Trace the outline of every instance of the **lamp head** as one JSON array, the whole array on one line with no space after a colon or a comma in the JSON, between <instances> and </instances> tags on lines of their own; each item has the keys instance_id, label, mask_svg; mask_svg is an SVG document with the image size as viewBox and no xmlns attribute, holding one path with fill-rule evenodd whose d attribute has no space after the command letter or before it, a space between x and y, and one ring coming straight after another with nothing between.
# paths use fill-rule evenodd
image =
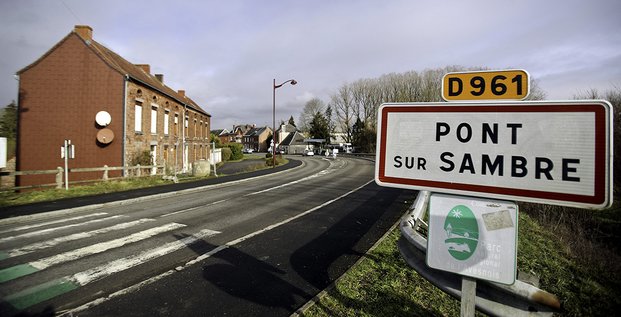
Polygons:
<instances>
[{"instance_id":1,"label":"lamp head","mask_svg":"<svg viewBox=\"0 0 621 317\"><path fill-rule=\"evenodd\" d=\"M295 80L291 80L291 84L294 85L298 84L297 83L297 81Z\"/></svg>"}]
</instances>

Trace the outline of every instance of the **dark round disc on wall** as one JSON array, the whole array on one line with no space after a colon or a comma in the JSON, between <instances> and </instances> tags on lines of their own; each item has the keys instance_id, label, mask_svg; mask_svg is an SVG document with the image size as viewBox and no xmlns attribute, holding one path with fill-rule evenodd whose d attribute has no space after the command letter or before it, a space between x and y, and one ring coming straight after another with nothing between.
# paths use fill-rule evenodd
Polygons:
<instances>
[{"instance_id":1,"label":"dark round disc on wall","mask_svg":"<svg viewBox=\"0 0 621 317\"><path fill-rule=\"evenodd\" d=\"M100 130L99 130L97 134L97 141L102 144L108 144L112 142L114 138L114 132L110 129L105 128Z\"/></svg>"}]
</instances>

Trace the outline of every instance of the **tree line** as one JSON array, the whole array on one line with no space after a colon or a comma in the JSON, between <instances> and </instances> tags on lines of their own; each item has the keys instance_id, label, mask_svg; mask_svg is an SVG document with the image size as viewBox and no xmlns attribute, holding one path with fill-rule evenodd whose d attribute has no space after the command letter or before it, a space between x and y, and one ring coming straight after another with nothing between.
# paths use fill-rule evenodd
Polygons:
<instances>
[{"instance_id":1,"label":"tree line","mask_svg":"<svg viewBox=\"0 0 621 317\"><path fill-rule=\"evenodd\" d=\"M361 79L351 83L345 83L332 94L327 104L317 98L313 99L306 103L299 119L299 128L314 138L324 138L328 140L338 132L345 142L352 144L357 152L374 152L376 144L377 122L377 110L382 103L397 102L438 102L442 101L441 89L443 76L449 72L485 70L483 67L467 68L456 66L450 66L442 68L425 70L421 72L413 71L386 74L376 78ZM545 98L545 93L538 87L537 82L531 80L531 91L528 99L537 100Z\"/></svg>"}]
</instances>

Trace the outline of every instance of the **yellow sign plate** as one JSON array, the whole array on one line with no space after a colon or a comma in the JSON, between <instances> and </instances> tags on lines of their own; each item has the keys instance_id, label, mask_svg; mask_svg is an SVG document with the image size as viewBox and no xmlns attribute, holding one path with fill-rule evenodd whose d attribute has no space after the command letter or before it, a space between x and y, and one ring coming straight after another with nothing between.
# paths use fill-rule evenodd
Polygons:
<instances>
[{"instance_id":1,"label":"yellow sign plate","mask_svg":"<svg viewBox=\"0 0 621 317\"><path fill-rule=\"evenodd\" d=\"M498 70L494 71L455 72L446 74L443 78L442 83L442 98L447 101L488 100L524 100L528 95L530 90L529 81L529 74L524 70Z\"/></svg>"}]
</instances>

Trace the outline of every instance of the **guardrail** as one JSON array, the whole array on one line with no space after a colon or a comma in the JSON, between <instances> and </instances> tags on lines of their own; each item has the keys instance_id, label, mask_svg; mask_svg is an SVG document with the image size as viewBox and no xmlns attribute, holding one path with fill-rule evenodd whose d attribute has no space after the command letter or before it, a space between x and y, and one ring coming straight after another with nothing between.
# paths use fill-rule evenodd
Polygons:
<instances>
[{"instance_id":1,"label":"guardrail","mask_svg":"<svg viewBox=\"0 0 621 317\"><path fill-rule=\"evenodd\" d=\"M513 285L506 285L477 279L477 286L475 303L477 308L487 314L497 316L550 316L561 309L560 302L556 296L523 281L517 279ZM425 278L445 292L459 299L461 298L461 287L462 279L460 275L433 269L427 266L426 260L428 225L425 220L428 216L427 211L431 193L427 191L420 191L415 201L399 223L402 236L398 243L400 252L407 263Z\"/></svg>"},{"instance_id":2,"label":"guardrail","mask_svg":"<svg viewBox=\"0 0 621 317\"><path fill-rule=\"evenodd\" d=\"M375 159L376 153L346 153L342 152L337 155L347 156L358 157L362 158L366 158L374 161Z\"/></svg>"},{"instance_id":3,"label":"guardrail","mask_svg":"<svg viewBox=\"0 0 621 317\"><path fill-rule=\"evenodd\" d=\"M131 177L142 177L165 174L165 165L156 165L142 166L138 164L137 166L114 167L109 167L105 164L103 167L81 168L69 168L68 173L93 172L102 172L102 175L100 179L95 179L75 181L69 182L73 184L96 182L100 180L105 181L125 178L128 176L114 177L109 177L109 172L123 170L125 175L127 175L129 171L135 171ZM24 189L42 188L49 187L63 188L64 184L64 170L61 166L53 170L37 170L6 172L0 171L0 177L4 177L32 175L56 175L54 183L24 186L13 186L4 188L0 188L0 191L10 191ZM143 175L143 169L149 170ZM155 168L155 173L150 172Z\"/></svg>"}]
</instances>

